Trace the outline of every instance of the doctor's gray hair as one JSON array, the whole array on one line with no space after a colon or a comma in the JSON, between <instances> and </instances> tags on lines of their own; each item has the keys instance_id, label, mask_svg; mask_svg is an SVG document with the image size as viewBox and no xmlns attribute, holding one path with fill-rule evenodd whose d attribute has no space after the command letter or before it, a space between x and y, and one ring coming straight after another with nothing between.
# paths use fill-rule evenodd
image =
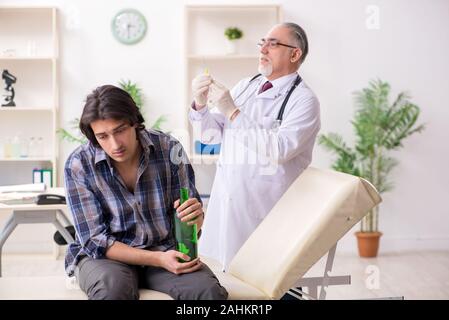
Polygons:
<instances>
[{"instance_id":1,"label":"doctor's gray hair","mask_svg":"<svg viewBox=\"0 0 449 320\"><path fill-rule=\"evenodd\" d=\"M303 28L296 24L291 22L284 22L286 23L281 23L280 25L288 28L291 32L291 36L293 40L295 43L295 45L301 49L302 53L300 60L299 59L300 64L302 64L306 57L308 53L309 48L307 36Z\"/></svg>"}]
</instances>

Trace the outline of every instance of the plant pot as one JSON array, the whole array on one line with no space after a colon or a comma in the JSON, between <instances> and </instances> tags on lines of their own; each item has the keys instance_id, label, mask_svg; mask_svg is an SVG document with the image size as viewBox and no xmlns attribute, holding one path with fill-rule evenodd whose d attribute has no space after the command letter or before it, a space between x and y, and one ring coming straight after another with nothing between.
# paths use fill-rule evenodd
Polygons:
<instances>
[{"instance_id":1,"label":"plant pot","mask_svg":"<svg viewBox=\"0 0 449 320\"><path fill-rule=\"evenodd\" d=\"M232 40L227 39L226 41L227 47L227 54L236 54L238 50L237 49L238 39Z\"/></svg>"},{"instance_id":2,"label":"plant pot","mask_svg":"<svg viewBox=\"0 0 449 320\"><path fill-rule=\"evenodd\" d=\"M381 232L356 232L355 234L357 238L358 248L360 258L361 257L376 257L378 253L379 245L380 238L382 234Z\"/></svg>"}]
</instances>

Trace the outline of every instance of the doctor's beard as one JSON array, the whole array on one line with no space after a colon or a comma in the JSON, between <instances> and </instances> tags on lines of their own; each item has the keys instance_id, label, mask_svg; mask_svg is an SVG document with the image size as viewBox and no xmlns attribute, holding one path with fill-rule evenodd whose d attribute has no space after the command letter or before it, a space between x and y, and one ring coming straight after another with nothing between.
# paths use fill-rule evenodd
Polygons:
<instances>
[{"instance_id":1,"label":"doctor's beard","mask_svg":"<svg viewBox=\"0 0 449 320\"><path fill-rule=\"evenodd\" d=\"M273 70L273 66L272 66L271 62L267 62L265 65L259 64L258 68L258 72L261 73L264 77L268 77L272 74Z\"/></svg>"}]
</instances>

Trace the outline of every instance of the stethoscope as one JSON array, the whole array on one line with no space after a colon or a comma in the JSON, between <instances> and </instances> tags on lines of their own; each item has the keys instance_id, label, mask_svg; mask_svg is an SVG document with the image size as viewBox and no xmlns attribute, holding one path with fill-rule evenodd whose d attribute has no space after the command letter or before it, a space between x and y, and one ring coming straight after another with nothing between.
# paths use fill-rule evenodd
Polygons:
<instances>
[{"instance_id":1,"label":"stethoscope","mask_svg":"<svg viewBox=\"0 0 449 320\"><path fill-rule=\"evenodd\" d=\"M299 75L298 75L293 83L286 96L283 102L279 111L276 119L273 124L272 129L278 129L280 126L282 121L285 108L288 102L291 95L297 86L301 83L302 79ZM252 82L261 76L261 74L256 75L250 79L247 85L234 99L234 101L238 101L237 100L241 95L247 91ZM246 99L244 103L240 104L241 105L245 104L247 102L246 101L250 98Z\"/></svg>"}]
</instances>

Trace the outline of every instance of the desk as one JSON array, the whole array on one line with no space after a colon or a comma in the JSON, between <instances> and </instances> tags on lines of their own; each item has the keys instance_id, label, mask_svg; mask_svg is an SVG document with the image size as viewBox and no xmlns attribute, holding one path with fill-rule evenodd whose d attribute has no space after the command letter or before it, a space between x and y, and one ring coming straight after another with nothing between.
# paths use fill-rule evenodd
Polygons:
<instances>
[{"instance_id":1,"label":"desk","mask_svg":"<svg viewBox=\"0 0 449 320\"><path fill-rule=\"evenodd\" d=\"M3 245L14 230L19 224L50 223L52 223L68 243L74 242L74 240L70 233L65 228L62 224L71 225L71 223L63 211L67 209L67 205L47 205L25 204L10 205L0 204L0 211L4 211L7 210L12 212L10 216L8 217L4 227L0 232L0 278L1 276L1 257ZM51 188L44 193L51 193L64 195L64 188Z\"/></svg>"}]
</instances>

